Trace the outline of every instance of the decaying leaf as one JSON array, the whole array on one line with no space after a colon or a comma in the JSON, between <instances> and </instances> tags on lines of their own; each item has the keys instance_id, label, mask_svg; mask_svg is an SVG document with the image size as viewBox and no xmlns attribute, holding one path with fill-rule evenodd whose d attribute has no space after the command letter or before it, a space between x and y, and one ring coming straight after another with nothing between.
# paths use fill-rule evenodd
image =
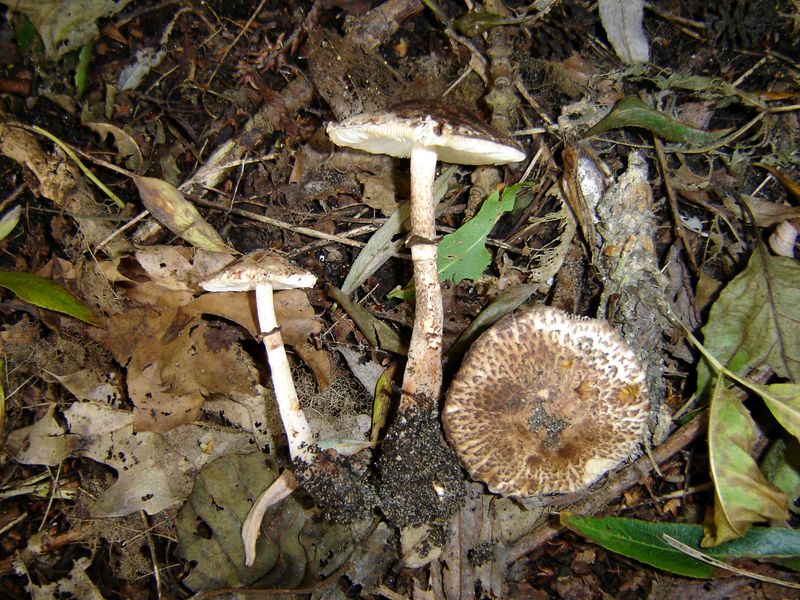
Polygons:
<instances>
[{"instance_id":1,"label":"decaying leaf","mask_svg":"<svg viewBox=\"0 0 800 600\"><path fill-rule=\"evenodd\" d=\"M234 394L249 395L255 393L255 372L247 356L235 341L235 337L211 326L192 311L173 308L156 309L138 308L105 320L106 329L100 333L99 339L114 355L117 361L128 368L127 386L129 395L135 406L135 426L138 431L165 431L179 424L191 422L198 417L205 398L217 394L227 395Z\"/></svg>"},{"instance_id":2,"label":"decaying leaf","mask_svg":"<svg viewBox=\"0 0 800 600\"><path fill-rule=\"evenodd\" d=\"M364 187L362 201L366 205L388 216L395 212L398 206L394 185L394 177L392 171L386 171L373 175L362 175L357 177Z\"/></svg>"},{"instance_id":3,"label":"decaying leaf","mask_svg":"<svg viewBox=\"0 0 800 600\"><path fill-rule=\"evenodd\" d=\"M329 284L326 289L329 296L340 305L355 323L372 347L400 354L406 354L408 349L407 345L394 330L372 314L358 303L353 301L340 290Z\"/></svg>"},{"instance_id":4,"label":"decaying leaf","mask_svg":"<svg viewBox=\"0 0 800 600\"><path fill-rule=\"evenodd\" d=\"M765 201L752 196L741 195L741 201L747 206L749 213L746 220L752 219L757 227L769 227L790 219L800 218L800 206L792 206Z\"/></svg>"},{"instance_id":5,"label":"decaying leaf","mask_svg":"<svg viewBox=\"0 0 800 600\"><path fill-rule=\"evenodd\" d=\"M800 301L800 263L788 258L771 256L758 247L753 253L745 269L725 287L710 310L708 322L703 328L704 346L718 361L735 373L743 375L760 366L767 365L779 376L795 382L800 381L800 338L797 334L796 314ZM698 368L698 390L702 391L708 388L711 377L710 368L702 362Z\"/></svg>"},{"instance_id":6,"label":"decaying leaf","mask_svg":"<svg viewBox=\"0 0 800 600\"><path fill-rule=\"evenodd\" d=\"M712 476L715 486L713 520L707 519L702 547L710 547L744 536L753 523L769 520L785 520L788 516L787 497L782 491L768 482L750 454L756 441L755 424L749 412L731 390L726 387L724 378L717 377L710 405L709 426L709 458Z\"/></svg>"},{"instance_id":7,"label":"decaying leaf","mask_svg":"<svg viewBox=\"0 0 800 600\"><path fill-rule=\"evenodd\" d=\"M258 540L254 564L247 568L240 532L253 500L278 477L278 469L274 462L260 453L251 453L241 456L227 456L211 463L198 476L191 495L182 510L178 522L178 555L196 564L184 583L195 591L248 585L271 573L270 579L275 587L290 588L299 584L305 572L307 559L298 537L306 516L297 502L292 497L269 509L262 525L264 535Z\"/></svg>"},{"instance_id":8,"label":"decaying leaf","mask_svg":"<svg viewBox=\"0 0 800 600\"><path fill-rule=\"evenodd\" d=\"M321 332L321 325L315 316L314 311L304 290L284 290L274 293L274 300L276 318L282 329L282 336L285 343L292 346L305 363L313 370L322 391L330 385L331 377L331 362L329 352L314 347L310 340ZM192 310L205 314L211 314L234 322L248 331L253 338L259 337L254 294L238 292L215 292L201 295L186 306Z\"/></svg>"},{"instance_id":9,"label":"decaying leaf","mask_svg":"<svg viewBox=\"0 0 800 600\"><path fill-rule=\"evenodd\" d=\"M49 60L57 60L65 54L95 40L100 35L95 21L119 13L131 0L74 0L66 3L62 0L9 0L3 2L15 10L24 13L34 25L42 40Z\"/></svg>"},{"instance_id":10,"label":"decaying leaf","mask_svg":"<svg viewBox=\"0 0 800 600\"><path fill-rule=\"evenodd\" d=\"M7 440L7 447L17 461L23 464L36 464L52 466L56 466L67 457L71 455L79 445L79 439L74 436L68 435L62 425L55 418L55 405L52 405L44 416L32 425L18 429L10 433Z\"/></svg>"},{"instance_id":11,"label":"decaying leaf","mask_svg":"<svg viewBox=\"0 0 800 600\"><path fill-rule=\"evenodd\" d=\"M312 337L321 334L321 323L316 317L307 295L302 289L280 291L274 294L274 303L276 318L281 328L281 332L285 343L293 347L300 356L305 364L311 368L315 375L321 391L326 390L331 384L331 361L330 356L326 350L315 347L311 341Z\"/></svg>"},{"instance_id":12,"label":"decaying leaf","mask_svg":"<svg viewBox=\"0 0 800 600\"><path fill-rule=\"evenodd\" d=\"M649 46L643 27L644 5L643 0L599 0L598 5L601 22L610 42L619 58L625 63L647 62L649 58Z\"/></svg>"},{"instance_id":13,"label":"decaying leaf","mask_svg":"<svg viewBox=\"0 0 800 600\"><path fill-rule=\"evenodd\" d=\"M24 588L32 595L29 597L39 600L47 600L66 597L90 600L103 600L102 592L93 582L87 570L92 566L92 560L88 557L81 557L74 561L69 573L59 579L44 585L36 585L33 578L28 576L28 583ZM28 575L27 568L21 560L17 560L14 565L18 573Z\"/></svg>"},{"instance_id":14,"label":"decaying leaf","mask_svg":"<svg viewBox=\"0 0 800 600\"><path fill-rule=\"evenodd\" d=\"M56 421L52 412L30 427L13 433L9 438L9 449L16 453L15 458L22 463L56 465L69 455L86 457L108 465L117 472L117 480L89 508L93 517L122 516L141 510L154 514L181 502L189 492L197 469L217 457L230 453L251 451L253 442L249 433L226 428L196 425L184 425L163 434L150 432L134 432L132 413L93 402L74 402L64 413L66 428Z\"/></svg>"},{"instance_id":15,"label":"decaying leaf","mask_svg":"<svg viewBox=\"0 0 800 600\"><path fill-rule=\"evenodd\" d=\"M381 545L362 546L360 537L370 531L369 522L348 526L319 522L313 509L305 510L295 498L290 497L267 509L258 540L253 567L246 567L244 549L240 535L242 526L252 503L278 476L278 469L274 461L260 453L225 456L206 466L198 476L192 493L182 510L178 521L179 555L194 565L184 584L197 591L249 585L258 580L259 587L269 589L290 589L313 584L346 564L354 551L359 554L377 552L377 556L367 556L373 561L380 561L387 553Z\"/></svg>"},{"instance_id":16,"label":"decaying leaf","mask_svg":"<svg viewBox=\"0 0 800 600\"><path fill-rule=\"evenodd\" d=\"M132 136L122 129L110 123L82 120L82 124L97 133L104 141L109 134L113 137L118 151L121 157L128 159L126 165L130 170L138 172L142 169L144 161L141 151L138 145Z\"/></svg>"},{"instance_id":17,"label":"decaying leaf","mask_svg":"<svg viewBox=\"0 0 800 600\"><path fill-rule=\"evenodd\" d=\"M33 173L38 188L38 192L53 202L55 206L69 214L78 224L87 245L94 246L106 241L104 251L111 256L117 256L131 249L131 243L122 237L111 238L115 225L107 219L108 211L105 206L97 202L83 175L76 165L59 153L47 154L37 139L30 131L9 123L0 123L0 153L25 166Z\"/></svg>"},{"instance_id":18,"label":"decaying leaf","mask_svg":"<svg viewBox=\"0 0 800 600\"><path fill-rule=\"evenodd\" d=\"M230 253L211 251L200 248L195 248L176 246L159 245L139 248L135 252L136 259L147 274L151 281L167 289L194 291L200 288L197 283L231 263L235 259Z\"/></svg>"},{"instance_id":19,"label":"decaying leaf","mask_svg":"<svg viewBox=\"0 0 800 600\"><path fill-rule=\"evenodd\" d=\"M133 180L137 187L142 202L155 219L172 232L198 248L217 252L234 253L233 249L227 246L217 231L210 224L206 222L192 203L186 200L181 192L170 184L162 180L150 177L134 176Z\"/></svg>"},{"instance_id":20,"label":"decaying leaf","mask_svg":"<svg viewBox=\"0 0 800 600\"><path fill-rule=\"evenodd\" d=\"M93 366L88 367L67 375L61 376L52 373L48 374L54 378L79 400L99 402L105 403L113 407L117 406L125 396L118 373L111 371L102 371L98 368Z\"/></svg>"}]
</instances>

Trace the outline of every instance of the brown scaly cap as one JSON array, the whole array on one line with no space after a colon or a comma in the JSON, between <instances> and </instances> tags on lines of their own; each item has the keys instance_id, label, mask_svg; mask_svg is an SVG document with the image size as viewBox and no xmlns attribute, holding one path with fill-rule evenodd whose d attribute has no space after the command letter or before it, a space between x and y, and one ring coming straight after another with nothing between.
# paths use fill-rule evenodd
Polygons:
<instances>
[{"instance_id":1,"label":"brown scaly cap","mask_svg":"<svg viewBox=\"0 0 800 600\"><path fill-rule=\"evenodd\" d=\"M468 165L497 165L522 161L526 156L516 143L506 138L496 130L473 117L461 108L457 110L439 101L427 100L413 100L396 105L378 113L356 115L337 124L332 123L327 126L328 135L335 144L377 154L383 154L403 158L409 157L413 146L423 146L435 149L439 160L450 163Z\"/></svg>"},{"instance_id":2,"label":"brown scaly cap","mask_svg":"<svg viewBox=\"0 0 800 600\"><path fill-rule=\"evenodd\" d=\"M204 281L199 284L205 290L214 292L223 291L249 291L261 284L270 284L276 289L312 288L316 282L316 277L311 273L294 265L277 253L266 250L258 250L243 256Z\"/></svg>"},{"instance_id":3,"label":"brown scaly cap","mask_svg":"<svg viewBox=\"0 0 800 600\"><path fill-rule=\"evenodd\" d=\"M549 307L536 306L510 315L482 334L468 352L448 391L443 417L445 433L462 463L473 478L484 481L491 491L508 496L529 497L553 493L567 493L583 490L635 452L649 415L649 403L645 386L645 375L634 354L619 334L604 321L579 318Z\"/></svg>"}]
</instances>

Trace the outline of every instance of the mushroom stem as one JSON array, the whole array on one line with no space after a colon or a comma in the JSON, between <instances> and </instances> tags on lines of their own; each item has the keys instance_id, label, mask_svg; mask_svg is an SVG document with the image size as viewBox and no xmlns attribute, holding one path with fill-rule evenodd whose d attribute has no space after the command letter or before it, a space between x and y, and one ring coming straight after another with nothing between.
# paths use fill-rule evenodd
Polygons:
<instances>
[{"instance_id":1,"label":"mushroom stem","mask_svg":"<svg viewBox=\"0 0 800 600\"><path fill-rule=\"evenodd\" d=\"M266 350L276 400L287 437L292 460L301 459L309 463L313 461L313 448L314 442L308 422L301 408L291 374L290 367L275 314L273 298L273 285L261 283L255 287L257 313L260 330Z\"/></svg>"},{"instance_id":2,"label":"mushroom stem","mask_svg":"<svg viewBox=\"0 0 800 600\"><path fill-rule=\"evenodd\" d=\"M415 145L410 156L411 190L411 235L407 243L411 249L414 273L415 295L415 317L402 389L400 410L415 406L436 409L442 383L442 347L443 313L441 287L438 272L435 220L435 205L432 193L438 152L429 148Z\"/></svg>"}]
</instances>

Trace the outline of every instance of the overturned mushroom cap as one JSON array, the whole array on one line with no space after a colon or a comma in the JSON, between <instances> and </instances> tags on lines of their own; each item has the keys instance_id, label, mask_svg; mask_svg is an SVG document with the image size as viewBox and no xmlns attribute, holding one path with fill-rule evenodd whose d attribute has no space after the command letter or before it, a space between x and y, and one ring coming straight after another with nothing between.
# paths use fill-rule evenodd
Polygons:
<instances>
[{"instance_id":1,"label":"overturned mushroom cap","mask_svg":"<svg viewBox=\"0 0 800 600\"><path fill-rule=\"evenodd\" d=\"M313 287L316 282L316 276L292 264L277 253L266 250L258 250L243 256L200 284L203 289L213 292L228 291L249 291L255 289L259 285L270 284L275 290Z\"/></svg>"},{"instance_id":2,"label":"overturned mushroom cap","mask_svg":"<svg viewBox=\"0 0 800 600\"><path fill-rule=\"evenodd\" d=\"M448 391L443 417L445 432L461 461L473 478L484 481L493 492L509 496L527 497L553 493L568 493L583 490L635 452L648 418L649 404L645 386L645 375L634 354L619 334L604 321L579 318L549 307L538 306L509 315L479 337L466 356Z\"/></svg>"},{"instance_id":3,"label":"overturned mushroom cap","mask_svg":"<svg viewBox=\"0 0 800 600\"><path fill-rule=\"evenodd\" d=\"M327 132L335 144L377 154L385 154L401 158L409 157L414 146L431 148L436 151L439 161L465 165L499 165L524 160L525 154L520 148L497 131L461 110L456 110L440 102L428 100L413 100L396 105L379 113L357 115L337 124L328 124Z\"/></svg>"}]
</instances>

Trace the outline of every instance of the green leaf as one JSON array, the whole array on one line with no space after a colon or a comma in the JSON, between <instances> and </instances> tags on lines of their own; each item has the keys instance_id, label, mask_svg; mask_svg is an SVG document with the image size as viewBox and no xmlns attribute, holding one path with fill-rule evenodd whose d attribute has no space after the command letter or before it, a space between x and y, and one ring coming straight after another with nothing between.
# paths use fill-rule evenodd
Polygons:
<instances>
[{"instance_id":1,"label":"green leaf","mask_svg":"<svg viewBox=\"0 0 800 600\"><path fill-rule=\"evenodd\" d=\"M94 44L90 42L83 46L80 50L78 57L78 64L77 64L74 77L76 89L75 95L76 99L80 99L83 95L85 93L89 67L93 53Z\"/></svg>"},{"instance_id":2,"label":"green leaf","mask_svg":"<svg viewBox=\"0 0 800 600\"><path fill-rule=\"evenodd\" d=\"M714 573L714 567L670 547L662 536L667 535L699 551L699 543L704 531L701 525L641 521L627 518L579 516L561 512L561 523L574 531L612 551L660 569L684 576L699 578L711 578ZM747 557L757 559L775 560L797 558L800 554L800 531L786 528L752 527L745 537L702 551L709 556L719 559Z\"/></svg>"},{"instance_id":3,"label":"green leaf","mask_svg":"<svg viewBox=\"0 0 800 600\"><path fill-rule=\"evenodd\" d=\"M25 16L18 20L15 29L15 35L18 47L21 52L26 55L31 55L34 44L37 40L37 33L33 23L28 17Z\"/></svg>"},{"instance_id":4,"label":"green leaf","mask_svg":"<svg viewBox=\"0 0 800 600\"><path fill-rule=\"evenodd\" d=\"M708 322L702 329L705 348L721 363L736 374L745 375L755 368L766 364L779 376L800 383L800 337L797 325L797 308L800 304L800 263L792 259L768 255L762 248L756 248L746 268L723 289L710 311ZM706 391L713 373L704 360L699 366L697 388L699 392Z\"/></svg>"},{"instance_id":5,"label":"green leaf","mask_svg":"<svg viewBox=\"0 0 800 600\"><path fill-rule=\"evenodd\" d=\"M789 509L795 514L800 514L800 507L797 503L800 498L800 442L793 438L786 440L779 438L772 444L761 463L761 467L769 481L785 492L789 500Z\"/></svg>"},{"instance_id":6,"label":"green leaf","mask_svg":"<svg viewBox=\"0 0 800 600\"><path fill-rule=\"evenodd\" d=\"M505 188L502 193L494 192L486 199L477 214L455 231L443 237L438 247L438 270L440 281L453 280L456 284L465 279L478 280L491 262L491 254L486 248L486 238L504 212L513 210L517 193L522 188L531 185L527 183L520 183ZM404 288L397 287L386 295L390 298L407 301L414 297L413 282Z\"/></svg>"},{"instance_id":7,"label":"green leaf","mask_svg":"<svg viewBox=\"0 0 800 600\"><path fill-rule=\"evenodd\" d=\"M638 98L628 97L619 101L605 117L583 135L584 139L603 133L609 130L631 126L645 129L666 141L683 143L695 146L703 146L712 143L730 133L732 129L713 131L708 131L689 126L673 119L664 114L649 107Z\"/></svg>"},{"instance_id":8,"label":"green leaf","mask_svg":"<svg viewBox=\"0 0 800 600\"><path fill-rule=\"evenodd\" d=\"M456 284L465 279L478 280L491 262L491 255L485 246L487 237L503 213L513 210L517 192L527 184L521 183L506 188L501 192L493 192L483 203L477 214L455 231L445 236L440 242L438 252L438 268L441 281L453 280Z\"/></svg>"},{"instance_id":9,"label":"green leaf","mask_svg":"<svg viewBox=\"0 0 800 600\"><path fill-rule=\"evenodd\" d=\"M97 324L90 310L71 294L57 283L34 274L9 271L0 271L0 287L5 287L24 300L39 307L65 314L91 324Z\"/></svg>"},{"instance_id":10,"label":"green leaf","mask_svg":"<svg viewBox=\"0 0 800 600\"><path fill-rule=\"evenodd\" d=\"M745 535L753 523L768 520L782 520L788 517L787 497L781 490L768 482L751 455L756 439L755 423L745 406L726 385L723 377L717 377L710 405L709 424L709 459L712 477L715 485L715 496L713 519L706 522L706 532L702 542L703 547L713 546Z\"/></svg>"}]
</instances>

